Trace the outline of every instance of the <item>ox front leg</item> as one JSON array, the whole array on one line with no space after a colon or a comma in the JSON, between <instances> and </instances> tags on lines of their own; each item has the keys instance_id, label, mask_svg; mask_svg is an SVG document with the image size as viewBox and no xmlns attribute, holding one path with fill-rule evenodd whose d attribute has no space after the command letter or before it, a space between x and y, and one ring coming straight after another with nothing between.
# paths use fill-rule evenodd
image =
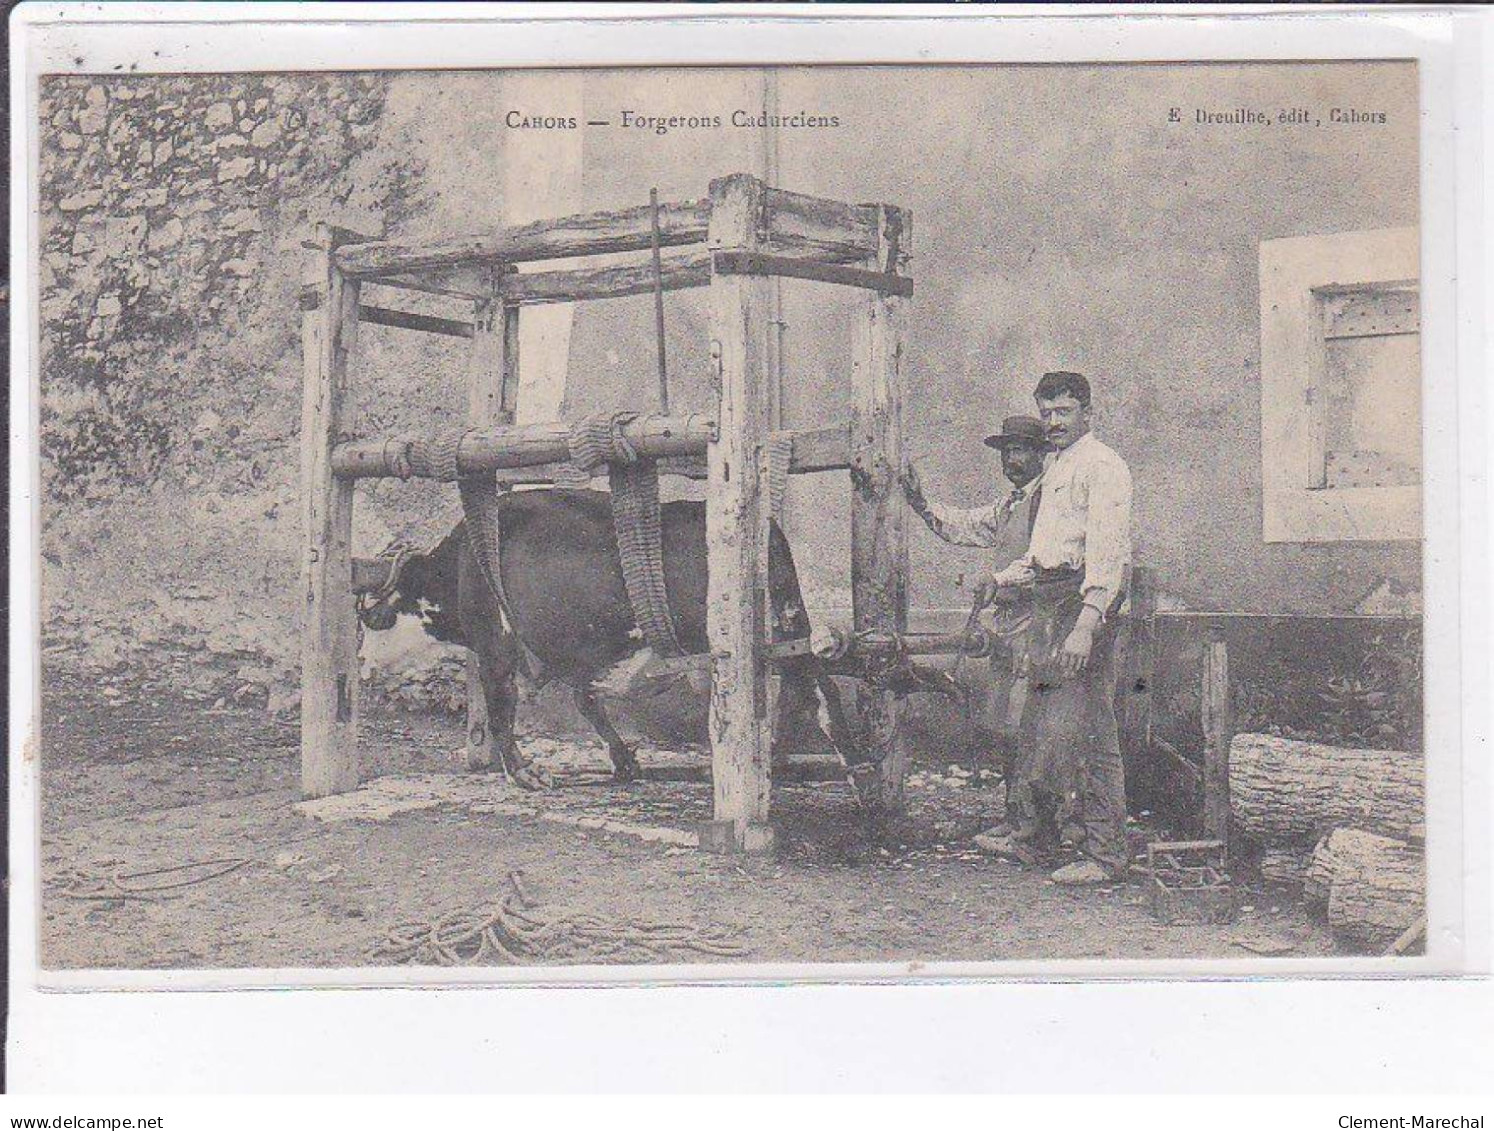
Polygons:
<instances>
[{"instance_id":1,"label":"ox front leg","mask_svg":"<svg viewBox=\"0 0 1494 1131\"><path fill-rule=\"evenodd\" d=\"M636 780L641 772L634 750L627 744L612 724L604 708L591 689L586 687L576 687L574 691L574 700L578 709L604 740L614 767L614 775L617 780L626 782Z\"/></svg>"},{"instance_id":2,"label":"ox front leg","mask_svg":"<svg viewBox=\"0 0 1494 1131\"><path fill-rule=\"evenodd\" d=\"M501 765L509 780L521 788L530 790L549 789L554 784L547 772L523 756L516 743L514 729L518 700L518 692L515 676L517 654L511 638L485 642L476 647L488 718L488 741L495 758L489 760L491 764Z\"/></svg>"}]
</instances>

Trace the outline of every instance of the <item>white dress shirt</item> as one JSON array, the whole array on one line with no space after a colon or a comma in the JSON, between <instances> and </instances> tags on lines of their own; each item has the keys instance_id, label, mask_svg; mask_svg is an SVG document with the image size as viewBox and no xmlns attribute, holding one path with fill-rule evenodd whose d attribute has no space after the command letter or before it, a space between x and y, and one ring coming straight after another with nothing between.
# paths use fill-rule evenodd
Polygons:
<instances>
[{"instance_id":1,"label":"white dress shirt","mask_svg":"<svg viewBox=\"0 0 1494 1131\"><path fill-rule=\"evenodd\" d=\"M1121 592L1131 555L1132 476L1121 457L1092 434L1088 433L1052 457L1041 478L1042 496L1027 552L994 577L999 584L1020 584L1031 579L1036 569L1072 568L1083 571L1081 590L1084 603L1097 609L1103 615L1109 612Z\"/></svg>"}]
</instances>

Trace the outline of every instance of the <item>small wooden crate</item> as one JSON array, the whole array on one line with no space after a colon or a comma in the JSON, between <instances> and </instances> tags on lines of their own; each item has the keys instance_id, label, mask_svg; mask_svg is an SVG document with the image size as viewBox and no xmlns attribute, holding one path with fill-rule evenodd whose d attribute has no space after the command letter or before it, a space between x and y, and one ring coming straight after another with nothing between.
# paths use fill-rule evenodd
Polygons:
<instances>
[{"instance_id":1,"label":"small wooden crate","mask_svg":"<svg viewBox=\"0 0 1494 1131\"><path fill-rule=\"evenodd\" d=\"M1148 868L1153 916L1160 922L1171 925L1232 922L1236 912L1235 895L1226 871L1226 846L1221 840L1157 842L1148 845Z\"/></svg>"}]
</instances>

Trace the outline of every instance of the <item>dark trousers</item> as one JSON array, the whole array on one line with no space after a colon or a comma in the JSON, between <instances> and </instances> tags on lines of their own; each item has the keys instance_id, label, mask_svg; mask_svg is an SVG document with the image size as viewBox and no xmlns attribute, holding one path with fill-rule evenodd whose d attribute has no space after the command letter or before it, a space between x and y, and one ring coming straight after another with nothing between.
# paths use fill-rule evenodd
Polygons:
<instances>
[{"instance_id":1,"label":"dark trousers","mask_svg":"<svg viewBox=\"0 0 1494 1131\"><path fill-rule=\"evenodd\" d=\"M1063 677L1056 672L1055 657L1078 617L1077 595L1072 588L1038 586L1028 651L1031 685L1019 725L1017 770L1010 805L1016 836L1044 847L1055 844L1065 823L1078 824L1083 830L1082 850L1113 874L1123 874L1130 860L1125 835L1125 785L1115 708L1115 629L1108 621L1097 630L1087 667L1076 677Z\"/></svg>"}]
</instances>

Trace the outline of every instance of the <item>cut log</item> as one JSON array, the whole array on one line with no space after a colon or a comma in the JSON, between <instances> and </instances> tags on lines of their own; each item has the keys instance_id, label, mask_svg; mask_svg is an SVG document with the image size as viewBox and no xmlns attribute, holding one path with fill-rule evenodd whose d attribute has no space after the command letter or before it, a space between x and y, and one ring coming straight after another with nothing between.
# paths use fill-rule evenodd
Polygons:
<instances>
[{"instance_id":1,"label":"cut log","mask_svg":"<svg viewBox=\"0 0 1494 1131\"><path fill-rule=\"evenodd\" d=\"M1425 914L1425 866L1423 849L1405 842L1356 829L1339 829L1323 839L1314 854L1305 891L1310 899L1321 901L1323 889L1327 889L1326 905L1329 925L1338 934L1358 945L1381 950L1400 936Z\"/></svg>"},{"instance_id":2,"label":"cut log","mask_svg":"<svg viewBox=\"0 0 1494 1131\"><path fill-rule=\"evenodd\" d=\"M1261 876L1267 882L1296 888L1304 885L1311 858L1307 853L1292 849L1267 848L1261 851L1258 861L1258 869Z\"/></svg>"},{"instance_id":3,"label":"cut log","mask_svg":"<svg viewBox=\"0 0 1494 1131\"><path fill-rule=\"evenodd\" d=\"M1229 784L1231 811L1236 826L1260 847L1308 847L1334 828L1357 828L1405 840L1425 839L1423 754L1398 751L1350 749L1259 734L1238 734L1231 742Z\"/></svg>"}]
</instances>

